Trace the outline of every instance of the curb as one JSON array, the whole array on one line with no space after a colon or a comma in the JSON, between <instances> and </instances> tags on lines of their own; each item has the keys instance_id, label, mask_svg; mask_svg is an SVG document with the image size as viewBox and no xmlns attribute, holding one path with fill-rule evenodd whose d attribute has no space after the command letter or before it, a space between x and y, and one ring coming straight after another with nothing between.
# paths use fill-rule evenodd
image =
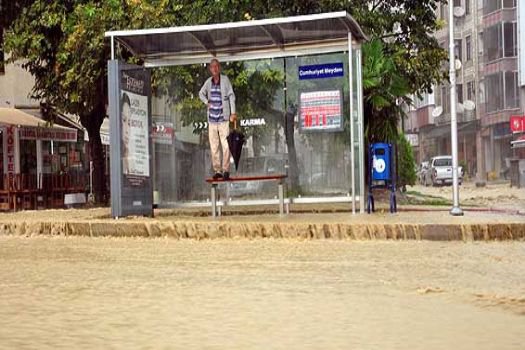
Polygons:
<instances>
[{"instance_id":1,"label":"curb","mask_svg":"<svg viewBox=\"0 0 525 350\"><path fill-rule=\"evenodd\" d=\"M89 221L67 222L0 222L0 236L24 236L29 237L36 236L129 237L156 238L191 239L199 240L206 239L257 239L263 238L309 240L324 239L365 241L374 240L457 241L525 241L525 223L444 224L388 224L364 224L338 223L324 224L273 222L214 222L180 221L153 221L143 222L95 222Z\"/></svg>"}]
</instances>

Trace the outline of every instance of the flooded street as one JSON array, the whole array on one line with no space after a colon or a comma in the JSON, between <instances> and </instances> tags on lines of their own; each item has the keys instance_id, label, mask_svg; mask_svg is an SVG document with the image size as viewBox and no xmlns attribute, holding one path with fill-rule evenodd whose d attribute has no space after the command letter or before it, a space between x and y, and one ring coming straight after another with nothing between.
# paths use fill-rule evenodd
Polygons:
<instances>
[{"instance_id":1,"label":"flooded street","mask_svg":"<svg viewBox=\"0 0 525 350\"><path fill-rule=\"evenodd\" d=\"M127 349L499 349L524 349L525 311L525 243L395 242L382 241L368 242L261 240L180 241L167 239L43 238L0 237L0 349L97 349L104 348Z\"/></svg>"}]
</instances>

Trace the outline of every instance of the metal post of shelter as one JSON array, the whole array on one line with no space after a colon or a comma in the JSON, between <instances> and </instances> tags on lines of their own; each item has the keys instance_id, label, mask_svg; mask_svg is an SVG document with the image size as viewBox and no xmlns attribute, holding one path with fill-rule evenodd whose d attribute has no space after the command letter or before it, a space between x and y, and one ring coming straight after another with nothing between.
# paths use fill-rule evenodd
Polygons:
<instances>
[{"instance_id":1,"label":"metal post of shelter","mask_svg":"<svg viewBox=\"0 0 525 350\"><path fill-rule=\"evenodd\" d=\"M357 101L358 121L359 145L360 149L359 154L359 182L360 184L359 193L360 213L365 213L365 202L364 198L365 182L365 172L366 172L364 155L365 149L364 135L363 100L362 77L362 52L360 48L356 52L357 81Z\"/></svg>"},{"instance_id":2,"label":"metal post of shelter","mask_svg":"<svg viewBox=\"0 0 525 350\"><path fill-rule=\"evenodd\" d=\"M111 36L111 60L114 60L115 58L115 47L114 36Z\"/></svg>"},{"instance_id":3,"label":"metal post of shelter","mask_svg":"<svg viewBox=\"0 0 525 350\"><path fill-rule=\"evenodd\" d=\"M352 34L348 31L348 58L349 72L348 76L349 82L349 109L350 117L349 115L350 125L350 133L351 155L351 185L352 207L352 213L355 214L356 212L355 171L355 151L354 128L354 112L353 85L353 80L354 74L352 61L353 57L352 52Z\"/></svg>"}]
</instances>

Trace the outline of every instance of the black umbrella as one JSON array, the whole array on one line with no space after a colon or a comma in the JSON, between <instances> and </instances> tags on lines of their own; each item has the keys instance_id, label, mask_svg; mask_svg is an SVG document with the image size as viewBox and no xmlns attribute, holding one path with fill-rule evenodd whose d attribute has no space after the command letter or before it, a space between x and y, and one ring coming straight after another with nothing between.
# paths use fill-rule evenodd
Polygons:
<instances>
[{"instance_id":1,"label":"black umbrella","mask_svg":"<svg viewBox=\"0 0 525 350\"><path fill-rule=\"evenodd\" d=\"M229 136L227 138L230 152L233 157L235 165L237 171L238 167L242 151L242 147L245 141L245 135L241 132L237 130L237 123L235 120L234 126L234 130L230 132Z\"/></svg>"}]
</instances>

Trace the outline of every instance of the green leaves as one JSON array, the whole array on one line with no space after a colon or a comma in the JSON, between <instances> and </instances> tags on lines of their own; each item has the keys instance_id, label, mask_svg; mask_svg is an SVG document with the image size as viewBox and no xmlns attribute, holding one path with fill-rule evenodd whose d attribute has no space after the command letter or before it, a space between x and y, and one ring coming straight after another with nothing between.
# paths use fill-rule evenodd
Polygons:
<instances>
[{"instance_id":1,"label":"green leaves","mask_svg":"<svg viewBox=\"0 0 525 350\"><path fill-rule=\"evenodd\" d=\"M406 78L400 75L395 63L397 57L401 56L401 52L387 53L386 55L383 43L378 39L372 39L369 43L365 43L362 48L363 58L363 72L362 76L365 101L371 103L373 109L379 111L385 108L394 106L399 98L406 96L411 92Z\"/></svg>"}]
</instances>

